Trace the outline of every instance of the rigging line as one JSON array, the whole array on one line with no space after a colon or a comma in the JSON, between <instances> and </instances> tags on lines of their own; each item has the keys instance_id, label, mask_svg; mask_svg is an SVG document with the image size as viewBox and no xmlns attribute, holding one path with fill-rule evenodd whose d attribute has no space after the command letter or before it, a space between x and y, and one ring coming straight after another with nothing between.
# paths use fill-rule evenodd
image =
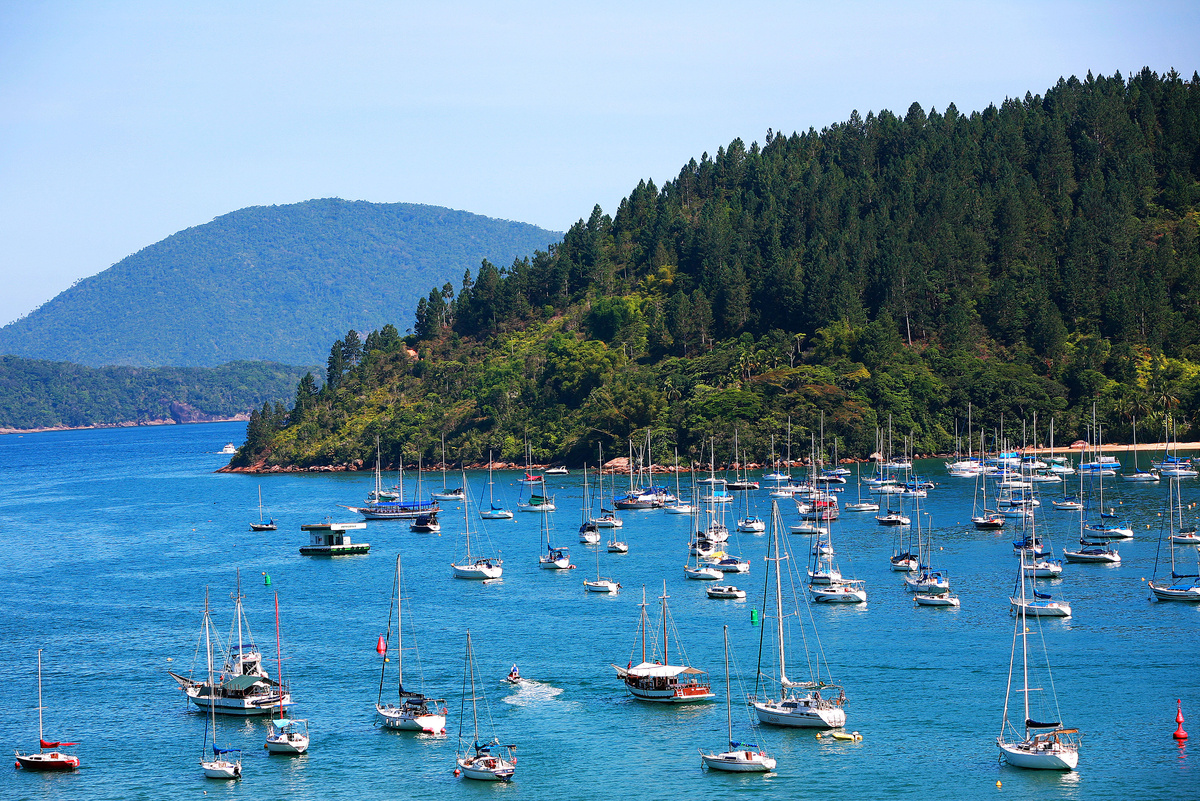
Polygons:
<instances>
[{"instance_id":1,"label":"rigging line","mask_svg":"<svg viewBox=\"0 0 1200 801\"><path fill-rule=\"evenodd\" d=\"M397 558L397 571L393 578L393 585L391 593L389 597L389 614L384 646L384 652L382 656L381 671L377 703L382 703L382 692L386 673L387 661L387 654L389 653L392 618L396 603L397 589L399 577L400 557L398 553Z\"/></svg>"}]
</instances>

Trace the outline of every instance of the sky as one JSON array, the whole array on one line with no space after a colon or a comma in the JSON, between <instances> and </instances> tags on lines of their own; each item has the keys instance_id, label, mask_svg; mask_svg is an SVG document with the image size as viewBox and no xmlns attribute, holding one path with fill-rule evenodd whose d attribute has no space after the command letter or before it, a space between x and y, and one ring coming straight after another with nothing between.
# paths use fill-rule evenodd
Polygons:
<instances>
[{"instance_id":1,"label":"sky","mask_svg":"<svg viewBox=\"0 0 1200 801\"><path fill-rule=\"evenodd\" d=\"M433 2L177 1L140 2L0 0L0 325L19 318L73 284L172 234L246 206L292 203L319 197L438 205L563 231L599 204L610 215L640 180L670 181L687 162L739 138L762 143L769 128L785 134L828 126L873 111L955 107L965 113L1051 88L1061 76L1177 70L1188 80L1200 67L1200 2L970 2L706 2Z\"/></svg>"}]
</instances>

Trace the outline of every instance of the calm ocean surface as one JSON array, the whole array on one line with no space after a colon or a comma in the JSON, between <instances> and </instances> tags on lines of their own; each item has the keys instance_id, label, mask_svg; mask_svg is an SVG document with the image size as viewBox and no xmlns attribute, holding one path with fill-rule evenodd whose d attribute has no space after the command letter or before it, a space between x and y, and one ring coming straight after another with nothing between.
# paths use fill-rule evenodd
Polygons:
<instances>
[{"instance_id":1,"label":"calm ocean surface","mask_svg":"<svg viewBox=\"0 0 1200 801\"><path fill-rule=\"evenodd\" d=\"M779 759L777 775L705 774L696 749L721 749L726 735L721 626L728 623L732 653L751 689L760 633L749 612L762 596L767 536L739 534L729 549L755 561L750 576L730 577L751 595L746 602L708 600L702 583L683 578L690 519L656 512L622 512L629 555L600 554L601 571L625 585L617 597L584 593L581 580L596 573L595 551L576 542L582 492L580 471L550 480L559 505L550 525L579 568L573 571L539 571L539 516L486 522L486 537L505 559L504 582L488 585L450 578L449 564L461 551L462 507L445 509L441 535L411 533L406 522L373 522L356 538L372 543L370 555L332 559L300 557L301 523L357 519L336 504L358 504L373 485L371 473L256 477L217 474L224 442L244 440L243 423L0 436L0 666L0 743L15 750L37 745L36 650L43 648L46 737L76 740L83 768L74 774L46 775L0 769L0 799L356 799L760 798L764 799L1195 798L1200 794L1200 607L1147 600L1166 487L1108 482L1105 503L1127 513L1138 539L1122 545L1120 566L1068 565L1061 580L1039 583L1073 604L1074 617L1042 624L1063 719L1085 733L1078 772L1063 774L1000 767L995 758L1013 630L1006 600L1017 568L1008 533L974 532L969 526L973 481L947 477L939 461L917 465L940 485L922 505L934 527L935 566L948 570L962 609L916 608L888 564L893 537L868 514L844 513L834 532L842 573L867 580L868 605L813 608L824 651L848 698L848 728L863 734L861 743L819 741L811 731L746 730L744 709L734 708L735 725ZM272 593L278 591L286 664L298 716L310 720L312 748L303 758L267 757L264 722L218 718L220 741L244 749L241 781L206 781L199 770L205 716L189 710L167 669L188 671L196 654L206 585L222 635L228 630L237 568L241 573L247 616L273 677L276 673ZM380 668L375 639L386 629L395 553L401 552L426 692L448 699L448 737L420 737L373 727ZM717 701L683 708L649 707L626 696L610 665L633 657L641 589L645 585L654 621L664 579L673 616L691 664L710 670ZM466 628L470 626L486 698L480 726L519 746L516 780L507 786L464 781L453 776ZM1040 529L1060 552L1078 519L1045 506ZM1176 698L1182 698L1193 743L1182 750L1172 740ZM259 487L278 532L250 533ZM497 473L497 488L511 509L517 497L516 472ZM533 683L516 689L500 681L514 661ZM1184 503L1200 502L1200 482L1184 482ZM770 514L766 490L750 495L760 515ZM477 499L487 476L468 475ZM805 554L808 540L792 535L793 550ZM404 662L411 681L417 670L412 654Z\"/></svg>"}]
</instances>

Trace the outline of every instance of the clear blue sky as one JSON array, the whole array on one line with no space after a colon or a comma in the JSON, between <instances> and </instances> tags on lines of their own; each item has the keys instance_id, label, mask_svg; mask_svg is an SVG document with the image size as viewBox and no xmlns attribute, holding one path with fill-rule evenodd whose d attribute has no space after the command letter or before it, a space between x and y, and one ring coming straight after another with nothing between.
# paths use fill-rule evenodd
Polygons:
<instances>
[{"instance_id":1,"label":"clear blue sky","mask_svg":"<svg viewBox=\"0 0 1200 801\"><path fill-rule=\"evenodd\" d=\"M1052 86L1060 76L1176 69L1188 79L1200 66L1200 2L702 2L249 2L0 2L0 324L8 323L83 278L174 232L244 206L291 203L317 197L426 203L563 230L599 203L610 214L639 179L671 179L687 161L737 138L761 142L768 127L786 133L843 122L853 110L904 112L911 103L966 112Z\"/></svg>"}]
</instances>

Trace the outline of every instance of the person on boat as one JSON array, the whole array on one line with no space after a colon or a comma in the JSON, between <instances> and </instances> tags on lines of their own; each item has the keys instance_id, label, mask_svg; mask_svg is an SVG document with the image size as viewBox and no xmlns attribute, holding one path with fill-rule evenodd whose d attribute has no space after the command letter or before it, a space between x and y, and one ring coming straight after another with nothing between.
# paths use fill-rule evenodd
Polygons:
<instances>
[{"instance_id":1,"label":"person on boat","mask_svg":"<svg viewBox=\"0 0 1200 801\"><path fill-rule=\"evenodd\" d=\"M516 664L514 664L508 675L508 679L511 681L519 681L521 678L518 668Z\"/></svg>"}]
</instances>

